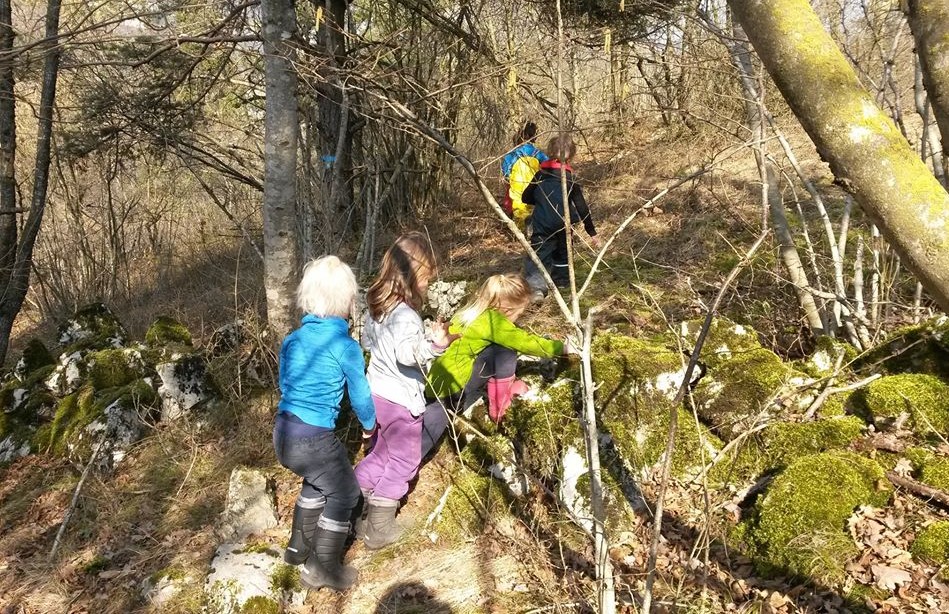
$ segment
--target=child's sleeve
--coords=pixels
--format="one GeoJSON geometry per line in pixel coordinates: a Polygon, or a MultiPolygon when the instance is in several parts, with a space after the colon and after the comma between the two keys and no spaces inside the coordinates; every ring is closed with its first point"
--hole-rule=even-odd
{"type": "Polygon", "coordinates": [[[549,358],[563,354],[563,345],[561,341],[549,339],[542,336],[533,334],[518,327],[499,312],[493,309],[488,311],[487,328],[483,337],[494,343],[514,350],[519,353],[538,357],[549,358]]]}
{"type": "Polygon", "coordinates": [[[583,224],[586,232],[591,238],[597,234],[588,205],[585,200],[581,187],[578,183],[574,183],[571,190],[570,195],[571,203],[575,210],[580,220],[583,224]]]}
{"type": "Polygon", "coordinates": [[[535,198],[535,191],[539,180],[538,178],[539,172],[535,172],[533,176],[521,196],[522,202],[532,205],[536,205],[535,198]]]}
{"type": "Polygon", "coordinates": [[[406,310],[391,316],[398,318],[392,323],[395,340],[396,350],[396,359],[398,363],[407,366],[423,366],[443,354],[446,348],[441,348],[425,338],[421,318],[413,311],[406,310]]]}
{"type": "Polygon", "coordinates": [[[362,425],[364,430],[369,431],[375,428],[376,423],[374,406],[368,381],[365,374],[365,364],[362,352],[359,346],[354,340],[345,344],[342,355],[339,360],[345,380],[350,402],[354,412],[362,425]]]}

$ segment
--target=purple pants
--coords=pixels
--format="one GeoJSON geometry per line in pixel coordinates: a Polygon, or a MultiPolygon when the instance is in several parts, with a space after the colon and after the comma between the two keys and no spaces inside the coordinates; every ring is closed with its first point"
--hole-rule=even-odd
{"type": "Polygon", "coordinates": [[[379,427],[374,447],[355,468],[355,475],[361,489],[371,491],[375,496],[398,500],[408,492],[409,483],[417,474],[421,460],[421,447],[422,417],[413,417],[407,408],[375,395],[372,396],[376,411],[376,419],[379,427]]]}

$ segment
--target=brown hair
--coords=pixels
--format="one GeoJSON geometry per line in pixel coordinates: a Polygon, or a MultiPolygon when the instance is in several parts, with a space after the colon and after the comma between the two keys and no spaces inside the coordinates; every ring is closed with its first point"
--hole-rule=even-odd
{"type": "Polygon", "coordinates": [[[565,163],[572,160],[576,153],[576,146],[570,134],[568,133],[563,133],[550,140],[547,150],[548,154],[553,158],[565,163]]]}
{"type": "Polygon", "coordinates": [[[532,142],[536,139],[538,128],[536,124],[532,121],[527,121],[518,133],[514,136],[514,145],[516,146],[523,143],[532,142]]]}
{"type": "Polygon", "coordinates": [[[367,291],[366,299],[371,317],[379,321],[400,302],[406,302],[416,310],[420,309],[424,301],[418,286],[420,273],[432,273],[435,269],[435,260],[430,243],[425,235],[416,231],[411,231],[400,236],[384,255],[378,275],[367,291]]]}

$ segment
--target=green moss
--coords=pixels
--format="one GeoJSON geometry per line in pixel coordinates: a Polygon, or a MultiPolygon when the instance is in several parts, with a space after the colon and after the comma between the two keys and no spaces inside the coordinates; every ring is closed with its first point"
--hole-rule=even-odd
{"type": "Polygon", "coordinates": [[[910,547],[910,551],[916,559],[927,563],[938,565],[949,563],[949,521],[937,521],[927,526],[921,530],[910,547]]]}
{"type": "Polygon", "coordinates": [[[143,377],[144,371],[141,357],[135,350],[119,349],[108,349],[92,353],[87,359],[88,363],[88,381],[96,391],[123,386],[143,377]]]}
{"type": "Polygon", "coordinates": [[[100,302],[81,308],[75,315],[60,326],[58,331],[60,343],[64,346],[62,351],[67,354],[79,351],[114,348],[124,344],[129,335],[124,327],[110,310],[100,302]]]}
{"type": "Polygon", "coordinates": [[[507,512],[507,505],[502,488],[496,481],[489,477],[482,476],[472,471],[465,469],[453,475],[451,489],[436,523],[436,531],[440,537],[450,543],[459,543],[471,537],[480,535],[491,519],[507,512]]]}
{"type": "Polygon", "coordinates": [[[921,481],[935,488],[949,491],[949,458],[938,456],[928,449],[916,447],[906,449],[904,456],[912,462],[916,477],[921,481]]]}
{"type": "Polygon", "coordinates": [[[81,568],[84,574],[94,575],[106,569],[109,565],[109,560],[101,556],[97,555],[93,559],[86,563],[81,568]]]}
{"type": "Polygon", "coordinates": [[[280,608],[278,602],[271,598],[257,595],[250,598],[240,607],[239,614],[279,614],[280,608]]]}
{"type": "Polygon", "coordinates": [[[934,376],[921,374],[904,374],[884,377],[871,383],[868,387],[855,393],[854,404],[857,411],[865,410],[876,425],[885,427],[891,424],[904,413],[909,415],[908,425],[918,434],[923,436],[933,433],[945,433],[949,428],[949,385],[934,376]]]}
{"type": "Polygon", "coordinates": [[[191,333],[183,324],[172,318],[165,316],[159,316],[150,326],[146,332],[145,337],[146,344],[153,346],[179,345],[192,346],[193,342],[191,333]]]}
{"type": "Polygon", "coordinates": [[[281,563],[276,566],[271,576],[271,590],[276,593],[300,591],[302,587],[299,578],[300,573],[297,567],[281,563]]]}
{"type": "Polygon", "coordinates": [[[281,553],[277,551],[272,544],[265,542],[253,542],[248,544],[243,548],[234,553],[268,554],[267,555],[279,558],[281,553]]]}
{"type": "Polygon", "coordinates": [[[699,415],[720,437],[728,441],[753,426],[758,420],[764,406],[771,401],[778,390],[793,378],[802,376],[783,363],[776,354],[762,347],[746,351],[718,364],[698,385],[694,394],[699,415]]]}
{"type": "Polygon", "coordinates": [[[733,457],[719,462],[711,473],[714,482],[743,481],[754,478],[765,472],[783,468],[802,456],[847,447],[862,434],[866,424],[856,416],[826,418],[808,422],[778,422],[749,437],[733,457]]]}
{"type": "MultiPolygon", "coordinates": [[[[51,374],[55,367],[54,365],[44,365],[28,373],[22,378],[15,376],[6,381],[0,389],[0,411],[12,412],[28,422],[32,413],[25,408],[31,398],[38,395],[49,394],[43,383],[47,377],[51,374]]],[[[35,401],[30,408],[34,410],[37,406],[35,401]]]]}
{"type": "Polygon", "coordinates": [[[559,461],[564,446],[580,440],[582,436],[575,408],[578,392],[578,384],[568,379],[561,380],[545,387],[538,377],[526,378],[537,392],[524,398],[516,399],[509,410],[503,423],[509,435],[521,443],[522,456],[521,460],[528,472],[545,479],[555,479],[559,470],[559,461]]]}
{"type": "Polygon", "coordinates": [[[179,580],[184,579],[187,575],[185,571],[182,567],[175,565],[164,568],[153,573],[149,576],[149,581],[152,585],[156,585],[160,581],[165,578],[172,580],[179,580]]]}
{"type": "Polygon", "coordinates": [[[808,358],[797,363],[797,367],[803,372],[814,377],[821,378],[831,375],[838,360],[842,356],[841,366],[844,366],[854,361],[858,355],[856,349],[851,345],[825,335],[817,338],[814,349],[808,358]]]}
{"type": "Polygon", "coordinates": [[[880,372],[885,374],[918,373],[949,377],[949,320],[941,318],[900,329],[892,333],[887,339],[864,354],[853,363],[855,368],[868,373],[880,372]]]}
{"type": "MultiPolygon", "coordinates": [[[[736,323],[725,318],[714,318],[711,323],[701,351],[701,360],[712,370],[720,364],[747,352],[752,352],[762,347],[755,330],[751,327],[736,323]]],[[[689,349],[695,344],[704,322],[703,320],[693,320],[683,324],[681,333],[684,342],[689,349]]]]}
{"type": "Polygon", "coordinates": [[[821,582],[833,583],[843,576],[844,565],[858,550],[846,530],[846,521],[857,506],[868,504],[882,507],[889,498],[892,489],[878,463],[850,452],[834,451],[802,457],[793,462],[776,479],[758,505],[749,533],[757,565],[763,573],[776,573],[813,578],[821,582]]]}

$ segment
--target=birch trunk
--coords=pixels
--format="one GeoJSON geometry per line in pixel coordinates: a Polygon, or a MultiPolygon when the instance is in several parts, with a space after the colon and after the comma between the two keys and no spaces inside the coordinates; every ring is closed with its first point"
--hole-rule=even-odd
{"type": "Polygon", "coordinates": [[[936,121],[942,136],[943,160],[949,155],[949,4],[944,0],[907,0],[906,5],[908,21],[916,43],[916,50],[923,74],[923,80],[936,121]]]}

